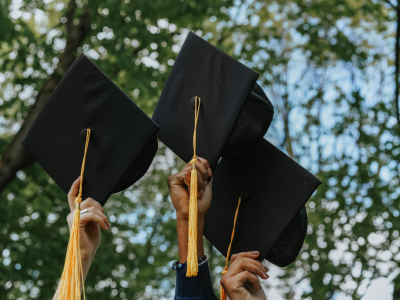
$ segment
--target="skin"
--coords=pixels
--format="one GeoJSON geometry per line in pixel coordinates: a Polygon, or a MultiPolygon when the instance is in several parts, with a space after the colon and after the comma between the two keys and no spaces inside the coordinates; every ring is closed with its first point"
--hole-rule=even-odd
{"type": "MultiPolygon", "coordinates": [[[[187,164],[184,169],[168,178],[168,185],[170,192],[171,201],[176,211],[179,252],[179,260],[182,264],[187,261],[188,233],[189,204],[190,194],[191,164],[187,164]]],[[[197,252],[199,258],[204,256],[203,238],[204,218],[211,204],[212,196],[212,181],[208,183],[207,179],[213,175],[209,163],[204,158],[197,157],[197,175],[198,181],[197,185],[198,189],[198,229],[197,252]]]]}
{"type": "Polygon", "coordinates": [[[250,252],[244,252],[232,255],[230,265],[225,275],[222,277],[220,282],[231,300],[267,300],[265,293],[261,286],[259,278],[266,280],[270,276],[266,273],[270,270],[260,262],[255,260],[259,255],[259,251],[254,251],[250,252]]]}
{"type": "MultiPolygon", "coordinates": [[[[265,280],[270,277],[266,273],[270,270],[259,262],[255,260],[259,255],[259,251],[253,251],[232,255],[231,259],[231,263],[226,274],[221,279],[221,283],[231,300],[267,300],[266,296],[260,284],[259,277],[265,280]]],[[[191,170],[191,165],[187,164],[183,170],[169,177],[168,184],[170,191],[171,200],[176,211],[179,248],[179,263],[187,262],[188,235],[188,224],[191,170]]],[[[203,240],[204,218],[211,204],[212,198],[212,181],[208,183],[207,179],[213,175],[209,163],[204,158],[197,157],[198,197],[198,238],[197,245],[198,257],[204,256],[203,240]]]]}
{"type": "MultiPolygon", "coordinates": [[[[82,263],[83,277],[83,281],[85,280],[96,252],[101,242],[101,230],[110,230],[110,225],[107,217],[104,213],[104,209],[98,202],[91,198],[88,198],[81,203],[81,210],[88,208],[88,213],[82,214],[81,215],[79,226],[80,234],[80,247],[82,263]]],[[[75,209],[75,199],[79,191],[80,177],[75,180],[68,194],[68,200],[71,211],[67,218],[68,226],[71,231],[75,209]]],[[[58,298],[60,284],[53,298],[55,300],[58,298]]]]}
{"type": "MultiPolygon", "coordinates": [[[[243,253],[236,254],[231,257],[231,264],[227,272],[221,279],[221,283],[231,300],[266,300],[265,294],[261,287],[257,276],[267,280],[269,276],[265,273],[269,270],[259,262],[254,259],[260,254],[256,251],[243,253]]],[[[110,230],[110,224],[102,206],[92,198],[88,198],[81,203],[81,210],[88,208],[88,213],[82,214],[80,220],[79,228],[80,232],[80,247],[82,262],[83,275],[85,280],[92,262],[101,242],[101,230],[110,230]]],[[[184,263],[187,259],[189,202],[190,191],[191,165],[187,164],[183,170],[173,175],[168,178],[168,184],[172,203],[176,211],[178,239],[179,243],[179,262],[184,263]]],[[[213,175],[209,164],[204,158],[197,157],[198,197],[198,239],[197,243],[198,251],[198,257],[204,256],[203,238],[204,220],[206,214],[211,204],[212,196],[212,179],[210,183],[207,179],[213,175]]],[[[67,218],[69,229],[71,230],[75,208],[75,199],[78,193],[80,182],[80,177],[74,181],[68,195],[68,200],[71,211],[67,218]]],[[[59,291],[58,288],[52,300],[57,300],[59,291]]]]}

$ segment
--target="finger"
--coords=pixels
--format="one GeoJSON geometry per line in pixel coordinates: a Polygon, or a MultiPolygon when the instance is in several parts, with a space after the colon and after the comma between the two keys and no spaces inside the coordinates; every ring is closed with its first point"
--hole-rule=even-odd
{"type": "MultiPolygon", "coordinates": [[[[199,198],[203,197],[204,193],[205,185],[204,187],[204,182],[200,174],[198,169],[197,171],[197,197],[199,198]]],[[[191,171],[187,171],[186,170],[187,174],[185,178],[185,182],[187,182],[188,190],[189,194],[191,190],[190,186],[191,176],[191,171]]]]}
{"type": "Polygon", "coordinates": [[[227,273],[222,277],[220,282],[222,286],[225,290],[230,298],[234,300],[234,294],[239,291],[243,288],[246,288],[246,285],[251,284],[255,284],[255,288],[258,290],[262,289],[261,288],[260,283],[258,277],[250,272],[246,271],[237,274],[231,277],[227,277],[227,273]]]}
{"type": "Polygon", "coordinates": [[[232,277],[237,281],[240,282],[244,285],[247,281],[248,282],[253,285],[255,289],[260,290],[261,290],[261,287],[260,282],[258,277],[250,272],[246,271],[244,271],[232,277]]]}
{"type": "MultiPolygon", "coordinates": [[[[105,213],[97,208],[97,207],[92,206],[87,208],[87,213],[93,213],[101,217],[104,221],[108,228],[109,229],[110,227],[110,223],[109,225],[108,217],[104,214],[105,213]]],[[[83,210],[82,208],[81,211],[83,210]]],[[[85,214],[80,214],[83,215],[85,214]]]]}
{"type": "Polygon", "coordinates": [[[203,189],[199,190],[197,194],[197,198],[202,198],[204,196],[205,190],[206,189],[203,189]]]}
{"type": "MultiPolygon", "coordinates": [[[[202,189],[204,189],[208,183],[207,180],[208,178],[207,171],[201,161],[198,161],[197,165],[196,163],[197,175],[197,180],[198,192],[202,189]]],[[[190,174],[192,170],[192,166],[191,165],[187,165],[182,171],[190,172],[190,174]]],[[[188,187],[190,187],[190,179],[189,177],[189,182],[188,187]]]]}
{"type": "Polygon", "coordinates": [[[102,212],[104,212],[104,209],[100,203],[91,198],[87,198],[81,203],[80,208],[82,210],[86,208],[92,207],[96,207],[98,209],[102,212]]]}
{"type": "MultiPolygon", "coordinates": [[[[191,167],[185,167],[182,171],[176,174],[171,176],[168,178],[168,182],[169,186],[176,185],[184,185],[187,187],[189,194],[190,192],[191,172],[191,167]]],[[[204,193],[204,181],[203,181],[200,173],[198,169],[197,172],[197,180],[198,198],[202,197],[204,193]]]]}
{"type": "Polygon", "coordinates": [[[168,178],[168,185],[170,186],[175,185],[190,186],[190,170],[187,170],[186,168],[181,171],[173,175],[168,178]]]}
{"type": "Polygon", "coordinates": [[[209,163],[206,159],[199,157],[198,156],[199,161],[200,159],[201,161],[207,170],[207,174],[208,178],[211,178],[212,176],[212,172],[211,167],[209,163]]]}
{"type": "Polygon", "coordinates": [[[73,210],[70,214],[69,213],[67,217],[67,221],[69,228],[70,229],[71,229],[73,221],[74,215],[74,211],[73,210]]]}
{"type": "MultiPolygon", "coordinates": [[[[204,180],[206,180],[212,176],[212,171],[209,162],[203,158],[199,157],[196,158],[196,162],[197,170],[198,168],[201,172],[201,175],[204,180]]],[[[192,164],[188,163],[183,170],[191,170],[191,165],[192,164]]]]}
{"type": "Polygon", "coordinates": [[[242,258],[251,259],[250,261],[259,266],[267,272],[269,271],[269,269],[268,267],[263,265],[262,263],[257,260],[254,260],[261,254],[257,251],[252,251],[250,252],[243,252],[236,254],[232,255],[231,260],[231,265],[233,265],[235,260],[238,258],[242,258]]]}
{"type": "Polygon", "coordinates": [[[209,170],[210,166],[209,162],[205,159],[201,157],[197,157],[198,160],[200,160],[207,170],[208,168],[209,170]]]}
{"type": "Polygon", "coordinates": [[[255,259],[256,258],[260,255],[259,251],[250,251],[248,252],[243,252],[235,254],[232,255],[230,261],[231,265],[237,258],[242,257],[247,257],[255,259]]]}
{"type": "Polygon", "coordinates": [[[87,212],[89,213],[82,214],[80,219],[81,223],[81,225],[85,226],[88,222],[93,222],[98,224],[102,229],[107,230],[109,229],[104,220],[98,215],[93,212],[87,212]]]}
{"type": "Polygon", "coordinates": [[[255,274],[264,279],[268,278],[267,272],[263,267],[263,265],[259,262],[252,259],[246,257],[242,257],[242,258],[236,260],[236,263],[231,265],[228,270],[227,275],[229,272],[229,276],[232,276],[244,271],[248,271],[255,274]]]}
{"type": "Polygon", "coordinates": [[[70,208],[71,211],[75,210],[75,199],[77,196],[79,191],[80,181],[80,177],[81,179],[80,175],[73,183],[71,187],[69,192],[68,193],[68,200],[70,208]]]}
{"type": "Polygon", "coordinates": [[[205,188],[204,183],[206,180],[203,179],[200,171],[197,168],[197,186],[198,192],[203,189],[205,188]]]}
{"type": "MultiPolygon", "coordinates": [[[[189,169],[185,168],[184,171],[179,172],[182,174],[176,174],[178,175],[177,178],[188,187],[189,194],[190,192],[191,172],[192,171],[191,168],[189,169]]],[[[204,187],[204,182],[198,169],[197,172],[197,183],[198,197],[202,197],[200,195],[202,190],[206,187],[204,187]]]]}
{"type": "Polygon", "coordinates": [[[197,158],[196,166],[199,171],[200,174],[202,179],[203,179],[203,181],[208,179],[209,175],[208,177],[208,172],[206,167],[200,158],[197,158]]]}
{"type": "Polygon", "coordinates": [[[241,260],[243,260],[247,262],[251,263],[258,267],[265,273],[267,273],[269,270],[270,269],[261,263],[261,262],[254,259],[249,258],[245,257],[241,258],[241,260]]]}

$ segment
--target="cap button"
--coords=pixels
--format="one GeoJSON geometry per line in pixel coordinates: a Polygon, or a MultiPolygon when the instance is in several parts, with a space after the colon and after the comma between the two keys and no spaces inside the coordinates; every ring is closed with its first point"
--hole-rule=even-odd
{"type": "Polygon", "coordinates": [[[87,129],[82,129],[80,133],[80,136],[83,141],[86,141],[87,129]]]}
{"type": "Polygon", "coordinates": [[[248,202],[246,201],[250,200],[251,195],[250,191],[246,190],[243,190],[240,195],[240,197],[243,202],[248,202]]]}

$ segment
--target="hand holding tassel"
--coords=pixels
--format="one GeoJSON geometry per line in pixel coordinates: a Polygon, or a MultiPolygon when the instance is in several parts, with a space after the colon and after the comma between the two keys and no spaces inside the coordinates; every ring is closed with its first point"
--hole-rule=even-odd
{"type": "Polygon", "coordinates": [[[270,270],[260,262],[255,259],[261,254],[257,251],[245,252],[233,255],[232,255],[229,268],[225,267],[221,280],[220,299],[223,300],[227,300],[228,296],[230,300],[240,300],[244,299],[253,300],[267,300],[264,290],[262,288],[259,278],[266,280],[270,277],[266,273],[270,270]]]}
{"type": "MultiPolygon", "coordinates": [[[[82,202],[77,196],[79,189],[80,181],[80,177],[76,180],[75,180],[68,195],[69,204],[72,212],[67,217],[68,224],[71,236],[77,233],[76,228],[78,228],[79,234],[79,248],[81,256],[81,277],[84,281],[88,273],[91,264],[97,250],[101,242],[101,229],[106,230],[110,229],[108,218],[104,213],[103,207],[96,201],[90,198],[89,198],[82,202]],[[79,213],[79,220],[78,225],[74,228],[74,222],[79,213]],[[76,202],[80,203],[80,210],[75,209],[76,207],[76,202]]],[[[66,298],[61,295],[60,292],[62,285],[64,281],[61,279],[58,289],[53,299],[61,300],[66,298]]],[[[82,299],[80,298],[80,293],[74,293],[75,296],[67,299],[82,299]]],[[[79,289],[83,291],[83,281],[79,289]]],[[[71,294],[72,290],[69,291],[71,294]]]]}

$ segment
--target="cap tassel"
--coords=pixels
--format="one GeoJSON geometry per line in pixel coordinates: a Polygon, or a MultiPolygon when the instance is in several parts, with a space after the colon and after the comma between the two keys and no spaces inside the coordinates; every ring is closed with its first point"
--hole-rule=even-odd
{"type": "Polygon", "coordinates": [[[82,187],[84,170],[87,152],[90,136],[90,129],[87,129],[85,150],[81,170],[81,175],[79,193],[75,200],[75,209],[73,223],[70,235],[63,272],[61,278],[61,285],[59,293],[58,300],[80,300],[82,292],[83,290],[83,298],[86,299],[83,278],[83,273],[81,260],[79,228],[80,218],[80,204],[82,201],[82,187]],[[82,285],[82,291],[80,290],[82,285]]]}
{"type": "Polygon", "coordinates": [[[198,270],[197,247],[197,182],[196,151],[196,137],[197,123],[198,119],[201,100],[197,95],[195,98],[195,123],[193,139],[194,156],[190,162],[192,166],[191,175],[190,190],[189,213],[188,243],[187,266],[187,271],[186,276],[189,277],[197,276],[198,270]],[[197,99],[199,100],[199,104],[197,106],[197,99]]]}
{"type": "MultiPolygon", "coordinates": [[[[237,209],[235,215],[234,224],[231,239],[228,250],[226,258],[226,264],[224,269],[222,272],[222,276],[225,275],[228,269],[228,266],[231,248],[235,232],[235,228],[238,214],[240,203],[241,205],[241,198],[239,198],[237,209]]],[[[226,294],[226,292],[222,286],[221,284],[220,289],[220,300],[225,300],[227,299],[226,294]]]]}

